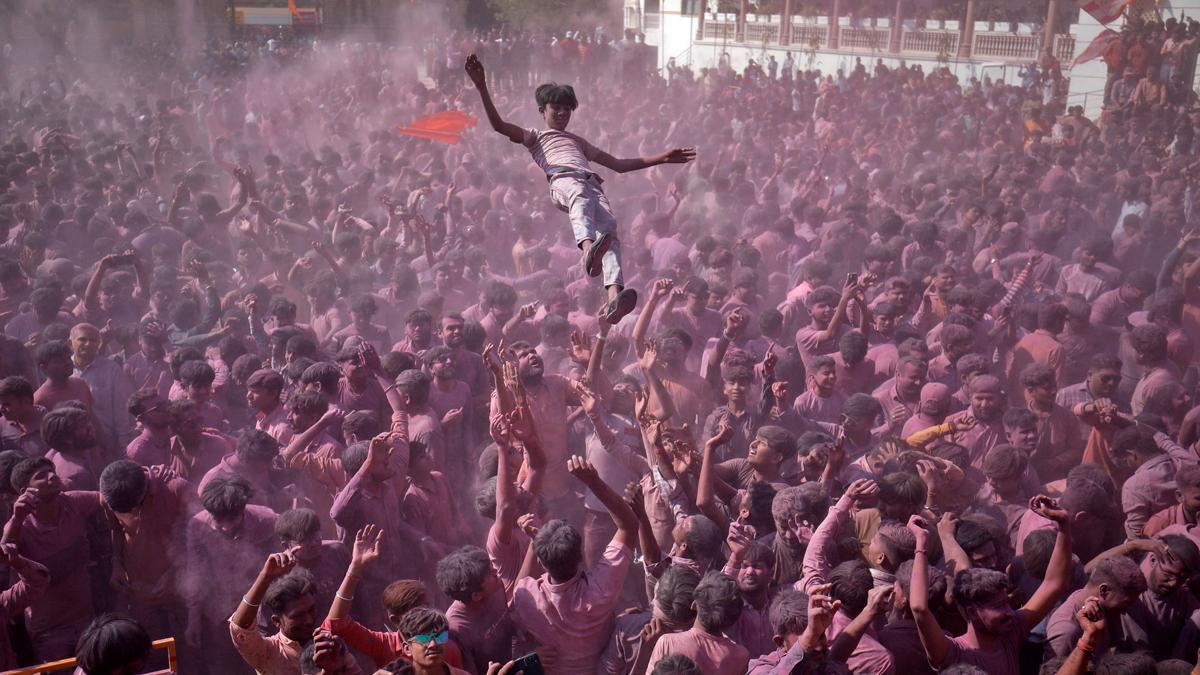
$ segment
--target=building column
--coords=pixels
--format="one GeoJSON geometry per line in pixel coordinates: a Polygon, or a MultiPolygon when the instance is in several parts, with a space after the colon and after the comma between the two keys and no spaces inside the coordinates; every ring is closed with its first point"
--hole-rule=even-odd
{"type": "Polygon", "coordinates": [[[896,53],[900,52],[902,39],[902,24],[904,16],[904,0],[896,0],[896,9],[890,36],[889,52],[896,53]]]}
{"type": "Polygon", "coordinates": [[[976,0],[966,0],[966,8],[963,23],[960,29],[960,43],[957,56],[961,58],[969,58],[972,52],[972,48],[974,29],[976,6],[976,0]]]}
{"type": "Polygon", "coordinates": [[[1060,0],[1049,0],[1046,20],[1044,26],[1042,52],[1047,55],[1052,55],[1054,50],[1054,37],[1057,31],[1057,17],[1060,4],[1060,0]]]}
{"type": "Polygon", "coordinates": [[[746,17],[748,10],[748,0],[740,0],[740,10],[737,18],[736,31],[736,41],[741,42],[745,40],[746,17]]]}
{"type": "Polygon", "coordinates": [[[791,4],[792,0],[784,0],[783,11],[781,17],[781,22],[778,40],[779,44],[786,45],[790,43],[791,9],[791,4]]]}
{"type": "Polygon", "coordinates": [[[707,0],[698,0],[698,11],[699,15],[697,25],[697,30],[695,39],[703,39],[705,20],[707,12],[707,0]]]}
{"type": "Polygon", "coordinates": [[[833,4],[830,19],[828,31],[828,41],[827,48],[832,49],[837,49],[839,45],[839,21],[841,14],[841,0],[833,0],[833,4]]]}

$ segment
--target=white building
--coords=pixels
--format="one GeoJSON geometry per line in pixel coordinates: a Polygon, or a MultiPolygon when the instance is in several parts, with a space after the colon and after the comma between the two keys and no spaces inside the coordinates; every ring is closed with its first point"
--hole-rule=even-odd
{"type": "MultiPolygon", "coordinates": [[[[1053,34],[1051,49],[1070,81],[1068,105],[1083,105],[1089,117],[1100,113],[1106,69],[1099,59],[1071,68],[1071,61],[1105,28],[1084,12],[1061,34],[1043,24],[997,24],[974,20],[974,0],[963,0],[965,21],[918,21],[904,17],[904,0],[897,0],[897,14],[891,17],[859,18],[855,24],[839,11],[853,0],[828,0],[830,15],[806,16],[789,15],[790,0],[784,3],[784,15],[755,15],[750,0],[741,0],[742,14],[718,14],[701,7],[701,0],[625,0],[625,26],[643,32],[647,44],[657,48],[660,69],[671,61],[697,69],[716,65],[722,54],[727,54],[733,68],[740,70],[752,59],[764,64],[772,54],[781,64],[790,52],[798,68],[818,69],[825,73],[851,70],[859,58],[870,68],[878,58],[888,65],[920,63],[926,71],[941,66],[949,67],[960,79],[989,77],[1015,83],[1022,66],[1036,61],[1044,46],[1044,34],[1053,34]]],[[[1162,17],[1200,16],[1200,0],[1158,0],[1162,17]]],[[[1047,18],[1054,16],[1060,0],[1048,0],[1047,18]]],[[[1108,26],[1119,31],[1119,23],[1108,26]]],[[[715,0],[704,3],[715,7],[715,0]]]]}

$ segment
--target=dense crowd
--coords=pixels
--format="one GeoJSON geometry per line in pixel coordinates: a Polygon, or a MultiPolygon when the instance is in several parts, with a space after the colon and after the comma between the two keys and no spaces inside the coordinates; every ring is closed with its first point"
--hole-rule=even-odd
{"type": "MultiPolygon", "coordinates": [[[[1194,230],[1200,122],[1189,87],[1150,92],[1179,78],[1168,49],[1124,67],[1100,120],[1061,106],[1039,86],[958,80],[947,71],[859,63],[848,73],[807,72],[791,59],[765,67],[649,70],[639,38],[570,33],[548,40],[498,32],[434,37],[420,54],[374,44],[212,44],[194,58],[168,49],[119,48],[104,67],[62,52],[50,65],[0,51],[0,507],[3,517],[0,670],[77,655],[83,673],[135,673],[159,663],[150,640],[175,637],[182,674],[508,673],[706,675],[850,673],[1192,673],[1200,643],[1200,412],[1194,351],[1200,343],[1200,231],[1194,230]],[[480,124],[454,145],[400,134],[396,127],[445,110],[477,114],[480,124]],[[550,77],[576,86],[538,89],[550,77]]],[[[1133,29],[1127,47],[1166,35],[1194,55],[1187,29],[1173,22],[1133,29]]]]}

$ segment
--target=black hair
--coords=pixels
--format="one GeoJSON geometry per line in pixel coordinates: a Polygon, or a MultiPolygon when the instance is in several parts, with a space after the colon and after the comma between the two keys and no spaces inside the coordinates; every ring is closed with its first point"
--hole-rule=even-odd
{"type": "Polygon", "coordinates": [[[685,655],[681,654],[671,654],[657,662],[650,675],[702,675],[702,670],[692,659],[685,655]]]}
{"type": "Polygon", "coordinates": [[[341,371],[335,364],[323,361],[314,363],[304,370],[300,378],[301,385],[319,384],[322,390],[328,392],[335,391],[342,377],[341,371]]]}
{"type": "Polygon", "coordinates": [[[282,541],[298,542],[303,540],[320,530],[321,524],[319,518],[315,512],[308,508],[294,508],[279,515],[274,528],[275,535],[282,541]]]}
{"type": "Polygon", "coordinates": [[[52,461],[43,457],[33,457],[19,461],[12,469],[10,479],[13,489],[18,492],[24,490],[34,475],[41,470],[48,468],[54,470],[54,465],[52,461]]]}
{"type": "Polygon", "coordinates": [[[265,432],[258,429],[246,429],[238,439],[235,452],[241,460],[267,462],[272,461],[278,456],[279,444],[277,440],[265,432]]]}
{"type": "Polygon", "coordinates": [[[64,406],[52,410],[43,417],[41,425],[41,435],[44,442],[51,448],[61,450],[66,445],[72,443],[77,429],[83,425],[90,424],[90,414],[78,408],[64,406]]]}
{"type": "Polygon", "coordinates": [[[203,487],[200,497],[202,507],[214,517],[223,518],[235,516],[244,512],[246,506],[254,492],[252,485],[243,477],[238,475],[216,477],[203,487]]]}
{"type": "Polygon", "coordinates": [[[481,592],[487,577],[493,572],[487,552],[476,546],[467,545],[457,549],[438,561],[436,568],[436,580],[439,588],[450,598],[464,603],[469,603],[474,593],[481,592]]]}
{"type": "Polygon", "coordinates": [[[539,112],[544,111],[546,104],[565,105],[573,111],[578,108],[578,102],[572,85],[562,85],[553,82],[539,85],[534,93],[539,112]]]}
{"type": "Polygon", "coordinates": [[[308,414],[323,415],[329,410],[329,403],[327,399],[319,393],[310,391],[305,391],[293,395],[288,399],[287,406],[292,410],[308,414]]]}
{"type": "Polygon", "coordinates": [[[366,459],[369,446],[369,441],[359,441],[348,446],[341,456],[340,461],[343,469],[348,477],[352,477],[360,470],[366,459]]]}
{"type": "Polygon", "coordinates": [[[693,515],[685,518],[684,541],[694,553],[694,559],[701,560],[713,560],[720,554],[721,546],[724,540],[724,534],[718,526],[708,517],[701,515],[693,515]]]}
{"type": "Polygon", "coordinates": [[[63,340],[54,340],[43,344],[38,347],[35,352],[35,361],[37,365],[41,366],[55,359],[72,358],[72,352],[68,343],[63,340]]]}
{"type": "Polygon", "coordinates": [[[215,371],[207,362],[198,360],[192,360],[184,363],[180,366],[178,379],[182,385],[189,386],[211,386],[215,378],[215,371]]]}
{"type": "Polygon", "coordinates": [[[115,672],[120,672],[144,660],[152,650],[152,641],[146,630],[132,618],[117,614],[104,614],[94,619],[80,636],[76,644],[75,653],[79,668],[88,675],[110,675],[115,672]]]}
{"type": "Polygon", "coordinates": [[[840,600],[844,610],[851,616],[856,616],[866,607],[869,593],[874,583],[870,570],[866,563],[860,560],[852,560],[839,564],[829,572],[828,580],[831,585],[831,597],[836,600],[840,600]]]}
{"type": "Polygon", "coordinates": [[[807,611],[809,599],[805,593],[789,588],[782,589],[772,602],[769,611],[769,621],[775,635],[782,637],[789,635],[801,635],[806,629],[808,625],[808,616],[807,611]]]}
{"type": "Polygon", "coordinates": [[[397,631],[403,639],[408,640],[417,635],[448,630],[448,621],[442,612],[428,607],[414,607],[401,618],[397,627],[397,631]]]}
{"type": "Polygon", "coordinates": [[[34,398],[35,388],[26,378],[20,376],[11,376],[0,379],[0,396],[14,396],[31,402],[34,398]]]}
{"type": "Polygon", "coordinates": [[[273,615],[278,615],[286,611],[288,606],[306,595],[314,595],[316,591],[315,581],[310,571],[303,568],[295,568],[287,574],[271,582],[263,598],[262,603],[273,615]]]}
{"type": "Polygon", "coordinates": [[[128,513],[141,504],[147,492],[147,475],[142,466],[133,461],[125,459],[113,462],[104,468],[99,480],[99,490],[105,504],[115,513],[128,513]]]}
{"type": "Polygon", "coordinates": [[[545,524],[539,531],[532,544],[539,561],[555,581],[566,581],[575,575],[582,561],[582,537],[574,527],[564,520],[557,519],[545,524]]]}
{"type": "Polygon", "coordinates": [[[741,614],[743,603],[737,583],[734,579],[719,572],[711,571],[704,575],[696,587],[694,594],[694,599],[697,610],[696,619],[700,626],[708,632],[718,633],[735,624],[741,614]]]}
{"type": "Polygon", "coordinates": [[[695,571],[680,565],[673,565],[665,571],[655,587],[655,604],[667,618],[680,624],[689,623],[695,619],[695,610],[693,606],[695,590],[700,581],[700,577],[695,571]]]}

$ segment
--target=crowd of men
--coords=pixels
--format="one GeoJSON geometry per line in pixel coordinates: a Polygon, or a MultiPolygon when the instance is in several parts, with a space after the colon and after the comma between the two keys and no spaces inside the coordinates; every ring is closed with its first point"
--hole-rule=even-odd
{"type": "MultiPolygon", "coordinates": [[[[548,44],[504,35],[459,33],[430,40],[429,79],[401,51],[372,44],[285,49],[214,44],[203,59],[141,48],[112,54],[112,78],[72,78],[72,55],[36,66],[7,49],[0,59],[0,507],[3,511],[0,670],[77,655],[84,673],[132,673],[160,665],[150,640],[175,637],[182,674],[502,673],[708,675],[850,673],[1192,673],[1200,643],[1200,407],[1194,400],[1200,332],[1200,232],[1194,229],[1200,122],[1190,90],[1122,99],[1097,120],[1044,99],[1042,90],[881,64],[830,74],[783,66],[647,72],[621,56],[644,46],[571,33],[548,44]],[[603,318],[604,297],[529,153],[480,126],[455,145],[402,135],[395,129],[432,112],[483,112],[461,65],[473,51],[485,56],[497,110],[520,127],[541,128],[532,89],[542,78],[573,76],[580,103],[571,131],[617,156],[640,156],[672,146],[697,147],[698,161],[605,180],[623,246],[624,283],[642,298],[615,326],[603,318]]],[[[1136,70],[1145,81],[1172,67],[1165,48],[1136,70]]],[[[1174,20],[1143,34],[1177,36],[1174,20]]]]}

